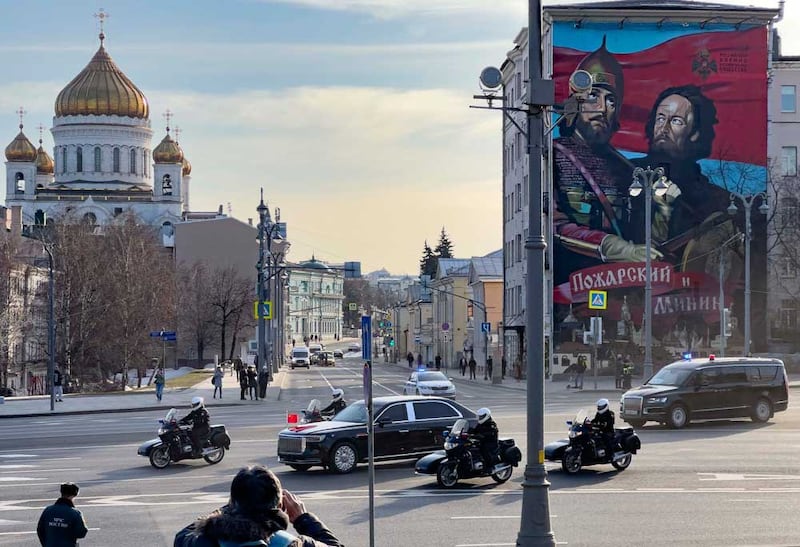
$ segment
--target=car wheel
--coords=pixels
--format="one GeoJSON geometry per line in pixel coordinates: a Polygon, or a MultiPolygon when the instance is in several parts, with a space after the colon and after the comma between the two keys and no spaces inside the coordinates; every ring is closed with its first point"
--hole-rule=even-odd
{"type": "Polygon", "coordinates": [[[415,395],[420,396],[420,390],[417,388],[415,391],[415,395]]]}
{"type": "Polygon", "coordinates": [[[448,462],[440,465],[437,471],[437,483],[442,487],[447,488],[451,488],[455,487],[459,479],[457,465],[453,462],[448,462]]]}
{"type": "Polygon", "coordinates": [[[566,450],[562,458],[562,469],[569,474],[575,474],[581,471],[582,464],[582,460],[580,452],[571,448],[566,450]]]}
{"type": "Polygon", "coordinates": [[[668,419],[667,423],[670,428],[675,429],[680,429],[688,425],[690,420],[688,411],[684,405],[680,404],[676,404],[671,407],[668,412],[668,419]]]}
{"type": "Polygon", "coordinates": [[[629,453],[625,457],[619,460],[612,460],[612,466],[616,469],[620,471],[627,469],[632,461],[632,457],[629,453]]]}
{"type": "Polygon", "coordinates": [[[626,419],[624,421],[626,422],[630,425],[635,428],[640,428],[644,426],[646,422],[645,420],[635,419],[626,419]]]}
{"type": "Polygon", "coordinates": [[[334,446],[329,458],[329,466],[336,474],[346,474],[351,472],[356,468],[357,462],[357,452],[355,447],[351,443],[344,442],[334,446]]]}
{"type": "Polygon", "coordinates": [[[755,404],[752,409],[751,418],[754,422],[761,423],[767,422],[772,415],[772,407],[770,401],[765,398],[760,398],[755,404]]]}
{"type": "Polygon", "coordinates": [[[312,466],[309,464],[288,464],[289,467],[296,471],[305,472],[303,471],[308,471],[312,466]]]}
{"type": "Polygon", "coordinates": [[[295,368],[293,364],[290,366],[291,371],[292,370],[294,370],[294,368],[295,368]]]}

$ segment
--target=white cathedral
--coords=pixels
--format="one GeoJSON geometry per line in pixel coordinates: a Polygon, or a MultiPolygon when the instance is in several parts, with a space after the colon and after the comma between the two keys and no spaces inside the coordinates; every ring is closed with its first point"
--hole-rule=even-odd
{"type": "Polygon", "coordinates": [[[151,151],[152,131],[148,101],[145,96],[114,62],[104,47],[105,35],[101,31],[99,48],[88,64],[57,96],[51,132],[54,140],[53,157],[39,144],[38,150],[25,135],[21,120],[19,133],[5,149],[7,177],[6,204],[14,225],[41,223],[66,216],[98,225],[113,223],[116,217],[132,211],[142,223],[161,228],[166,243],[171,238],[174,225],[183,219],[189,208],[189,190],[191,166],[178,143],[171,137],[169,127],[160,143],[151,151]]]}

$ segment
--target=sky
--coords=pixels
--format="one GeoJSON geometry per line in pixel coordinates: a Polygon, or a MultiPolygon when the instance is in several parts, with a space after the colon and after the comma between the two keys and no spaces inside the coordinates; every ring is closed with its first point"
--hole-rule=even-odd
{"type": "MultiPolygon", "coordinates": [[[[9,143],[16,134],[18,106],[25,108],[25,132],[34,143],[38,138],[37,125],[52,126],[53,105],[58,92],[86,65],[98,47],[98,22],[93,16],[102,7],[109,16],[105,23],[106,47],[114,61],[150,100],[154,147],[164,135],[166,109],[175,113],[171,125],[181,127],[180,142],[192,165],[191,210],[223,210],[243,221],[255,217],[261,186],[270,208],[279,207],[291,241],[290,260],[360,261],[364,273],[384,267],[394,274],[417,274],[424,241],[434,246],[444,226],[459,257],[481,256],[502,248],[501,120],[498,113],[468,108],[479,90],[477,77],[484,66],[500,66],[518,31],[528,23],[526,0],[180,0],[26,1],[0,0],[5,25],[0,37],[0,131],[9,143]]],[[[800,25],[800,1],[791,0],[780,27],[784,54],[800,55],[800,34],[787,31],[800,25]]],[[[735,1],[731,4],[777,7],[777,0],[735,1]]],[[[46,129],[43,146],[50,151],[54,142],[46,129]]],[[[562,0],[544,4],[574,3],[562,0]]]]}

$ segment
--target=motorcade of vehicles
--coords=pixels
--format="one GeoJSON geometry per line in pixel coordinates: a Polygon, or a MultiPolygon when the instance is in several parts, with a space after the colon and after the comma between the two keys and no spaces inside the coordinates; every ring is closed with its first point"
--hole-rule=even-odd
{"type": "Polygon", "coordinates": [[[333,354],[334,358],[344,358],[344,352],[340,349],[335,349],[337,350],[333,350],[333,354]]]}
{"type": "Polygon", "coordinates": [[[437,371],[430,371],[423,368],[411,373],[404,386],[404,394],[409,395],[415,394],[418,395],[437,396],[455,399],[456,395],[456,388],[452,381],[444,373],[437,371]]]}
{"type": "Polygon", "coordinates": [[[186,425],[181,425],[177,419],[177,412],[176,408],[171,408],[163,419],[159,421],[158,438],[148,440],[139,447],[137,453],[142,456],[149,458],[150,463],[154,468],[161,469],[165,468],[172,462],[176,462],[187,459],[203,459],[210,464],[218,464],[224,457],[225,453],[230,447],[231,440],[224,425],[211,425],[209,434],[199,455],[193,452],[189,433],[193,427],[186,425]]]}
{"type": "Polygon", "coordinates": [[[307,346],[309,350],[312,355],[319,352],[323,350],[323,345],[318,343],[312,343],[307,346]]]}
{"type": "Polygon", "coordinates": [[[650,421],[659,422],[675,429],[683,428],[693,421],[750,417],[755,422],[766,422],[773,417],[775,412],[785,411],[788,406],[788,379],[783,361],[778,359],[737,357],[717,358],[711,354],[708,358],[692,358],[674,362],[664,367],[642,385],[623,393],[620,405],[620,417],[633,426],[640,427],[650,421]]]}
{"type": "Polygon", "coordinates": [[[322,415],[320,411],[321,407],[321,402],[317,399],[312,399],[306,409],[301,411],[302,417],[297,414],[287,414],[287,424],[298,424],[313,423],[327,420],[331,417],[322,415]]]}
{"type": "Polygon", "coordinates": [[[310,362],[311,355],[308,347],[303,346],[299,346],[292,349],[290,356],[290,367],[292,370],[296,367],[303,367],[310,368],[310,362]]]}
{"type": "Polygon", "coordinates": [[[313,358],[315,358],[315,364],[319,366],[335,366],[336,362],[333,352],[324,350],[312,355],[313,358]]]}
{"type": "Polygon", "coordinates": [[[349,343],[347,347],[347,352],[361,352],[361,348],[360,344],[356,343],[349,343]]]}
{"type": "MultiPolygon", "coordinates": [[[[373,398],[374,428],[374,452],[376,461],[418,458],[440,449],[444,440],[442,432],[450,429],[457,420],[464,419],[474,426],[477,422],[475,413],[457,402],[443,398],[412,396],[389,396],[373,398]]],[[[329,421],[287,427],[279,433],[277,453],[279,461],[298,471],[304,471],[314,466],[321,466],[335,473],[350,473],[361,462],[366,462],[368,457],[367,434],[367,410],[364,400],[353,402],[329,421]]]]}
{"type": "Polygon", "coordinates": [[[444,441],[444,450],[437,451],[418,460],[415,465],[415,474],[435,475],[439,485],[445,488],[452,488],[456,486],[459,480],[480,477],[491,477],[496,483],[504,483],[512,477],[513,467],[518,466],[522,456],[513,438],[498,438],[499,449],[498,454],[500,461],[497,465],[486,467],[480,451],[480,441],[473,435],[469,434],[470,424],[466,419],[458,419],[449,431],[443,431],[444,441]]]}
{"type": "Polygon", "coordinates": [[[610,464],[619,471],[625,470],[632,463],[632,457],[641,447],[641,441],[634,431],[633,427],[615,427],[613,446],[614,450],[609,453],[600,433],[592,424],[585,410],[580,410],[574,419],[565,423],[569,426],[569,438],[550,443],[545,446],[545,458],[549,461],[560,461],[564,471],[570,474],[578,473],[585,466],[603,464],[610,464]]]}

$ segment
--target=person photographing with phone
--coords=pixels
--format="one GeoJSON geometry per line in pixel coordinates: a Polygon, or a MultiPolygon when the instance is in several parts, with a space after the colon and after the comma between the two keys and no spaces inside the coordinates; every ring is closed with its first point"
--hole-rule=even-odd
{"type": "Polygon", "coordinates": [[[305,505],[297,496],[282,488],[279,479],[265,467],[258,465],[242,468],[233,479],[228,504],[187,526],[176,534],[173,547],[345,547],[318,517],[306,511],[305,505]],[[289,524],[293,525],[296,534],[288,532],[289,524]]]}

